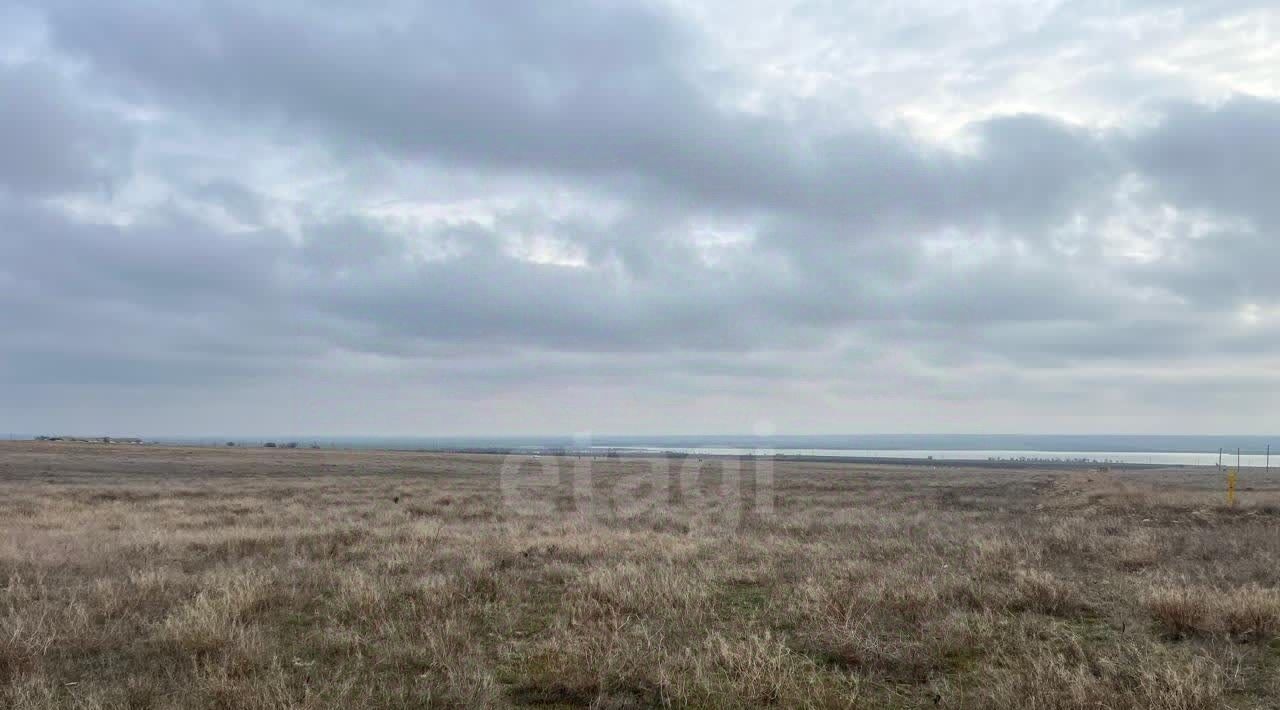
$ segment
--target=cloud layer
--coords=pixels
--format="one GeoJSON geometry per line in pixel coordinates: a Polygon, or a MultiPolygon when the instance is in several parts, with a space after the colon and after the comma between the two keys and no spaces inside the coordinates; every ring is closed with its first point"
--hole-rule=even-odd
{"type": "Polygon", "coordinates": [[[294,432],[429,434],[595,431],[749,431],[763,421],[779,431],[1265,431],[1268,406],[1280,401],[1279,209],[1270,193],[1280,172],[1280,86],[1264,68],[1280,19],[1266,4],[1218,1],[1187,8],[1083,2],[977,3],[882,10],[838,3],[601,2],[329,3],[85,2],[0,3],[7,49],[0,56],[0,386],[7,402],[0,429],[156,433],[294,432]]]}

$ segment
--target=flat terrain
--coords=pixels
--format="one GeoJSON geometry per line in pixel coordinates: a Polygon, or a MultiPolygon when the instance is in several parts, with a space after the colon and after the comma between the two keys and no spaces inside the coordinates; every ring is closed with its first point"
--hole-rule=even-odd
{"type": "Polygon", "coordinates": [[[1280,705],[1280,477],[1245,471],[1238,506],[1227,507],[1216,471],[993,470],[789,462],[765,466],[731,460],[505,459],[501,456],[0,442],[0,708],[165,708],[669,707],[1133,708],[1270,708],[1280,705]]]}

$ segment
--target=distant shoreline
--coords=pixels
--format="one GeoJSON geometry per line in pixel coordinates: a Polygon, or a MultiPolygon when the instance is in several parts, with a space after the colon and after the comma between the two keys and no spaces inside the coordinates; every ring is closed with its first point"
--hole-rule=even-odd
{"type": "MultiPolygon", "coordinates": [[[[671,460],[705,459],[718,460],[732,459],[750,461],[764,459],[792,463],[825,463],[947,468],[1034,469],[1096,469],[1104,467],[1112,469],[1198,468],[1194,465],[1183,464],[1109,463],[1105,462],[1060,460],[948,459],[905,457],[848,456],[830,455],[803,455],[779,453],[761,455],[753,454],[686,454],[677,452],[619,451],[614,458],[643,459],[665,458],[671,460]]],[[[547,456],[565,458],[610,458],[610,453],[524,451],[515,449],[443,449],[417,451],[423,453],[503,455],[547,456]]]]}
{"type": "Polygon", "coordinates": [[[293,455],[341,451],[346,454],[381,453],[464,456],[468,455],[550,457],[577,459],[588,457],[595,459],[665,459],[675,461],[694,459],[755,461],[761,459],[792,463],[879,465],[900,467],[1064,470],[1098,470],[1213,469],[1213,465],[1037,459],[978,459],[872,456],[858,456],[789,454],[781,451],[771,454],[735,453],[696,453],[626,450],[595,451],[537,450],[524,447],[459,447],[441,448],[317,446],[309,442],[270,442],[276,445],[252,444],[220,445],[216,443],[176,443],[117,438],[104,442],[102,438],[65,437],[46,439],[16,439],[4,441],[0,444],[39,444],[51,446],[67,445],[87,447],[145,447],[149,449],[204,449],[287,453],[293,455]]]}

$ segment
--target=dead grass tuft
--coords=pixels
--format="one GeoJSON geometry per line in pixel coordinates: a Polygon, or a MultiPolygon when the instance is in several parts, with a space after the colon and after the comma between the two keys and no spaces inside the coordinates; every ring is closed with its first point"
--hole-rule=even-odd
{"type": "Polygon", "coordinates": [[[1155,589],[1147,595],[1147,606],[1152,616],[1165,631],[1176,636],[1206,636],[1224,634],[1237,641],[1257,641],[1268,642],[1280,635],[1280,591],[1251,584],[1245,586],[1224,590],[1203,586],[1185,586],[1155,589]]]}
{"type": "Polygon", "coordinates": [[[600,459],[593,464],[591,511],[575,509],[569,475],[529,490],[533,513],[504,505],[498,478],[501,458],[490,456],[55,445],[0,442],[0,708],[19,710],[218,707],[256,709],[476,707],[921,708],[1259,709],[1278,706],[1280,545],[1269,506],[1280,506],[1280,483],[1251,472],[1241,506],[1222,510],[1214,481],[1178,471],[1077,473],[778,462],[769,515],[755,509],[756,483],[747,476],[737,522],[722,505],[729,491],[711,464],[689,482],[628,479],[647,469],[643,461],[600,459]],[[610,498],[620,491],[645,492],[644,506],[610,498]]]}
{"type": "Polygon", "coordinates": [[[1223,596],[1219,603],[1219,611],[1225,631],[1237,638],[1270,641],[1280,635],[1280,591],[1274,588],[1263,588],[1255,584],[1235,589],[1223,596]]]}
{"type": "Polygon", "coordinates": [[[1215,616],[1214,593],[1207,589],[1182,587],[1170,589],[1156,589],[1148,593],[1145,603],[1151,615],[1168,633],[1178,636],[1197,634],[1207,634],[1215,632],[1215,616]]]}
{"type": "Polygon", "coordinates": [[[1171,657],[1162,649],[1144,644],[1116,646],[1097,650],[1074,649],[1061,651],[1027,649],[1017,656],[1006,658],[1003,666],[996,669],[975,694],[975,703],[994,710],[1021,710],[1025,708],[1056,710],[1143,708],[1153,710],[1207,710],[1225,707],[1232,689],[1229,675],[1221,665],[1205,657],[1171,657]]]}

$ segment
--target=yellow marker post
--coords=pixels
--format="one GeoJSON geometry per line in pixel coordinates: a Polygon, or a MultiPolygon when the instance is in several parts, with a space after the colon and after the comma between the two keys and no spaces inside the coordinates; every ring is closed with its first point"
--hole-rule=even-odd
{"type": "Polygon", "coordinates": [[[1234,506],[1236,502],[1236,488],[1238,476],[1238,469],[1229,469],[1227,475],[1226,484],[1227,482],[1227,502],[1229,506],[1234,506]]]}

